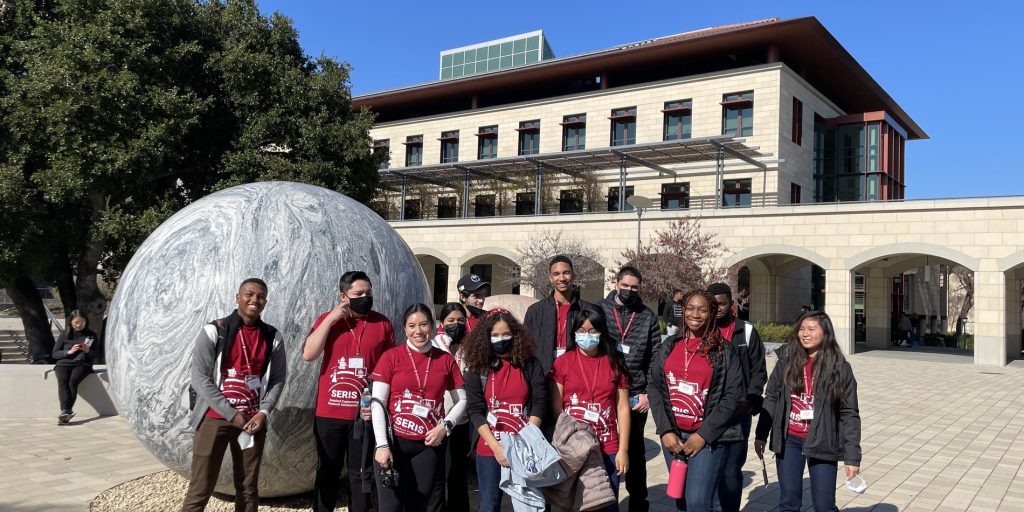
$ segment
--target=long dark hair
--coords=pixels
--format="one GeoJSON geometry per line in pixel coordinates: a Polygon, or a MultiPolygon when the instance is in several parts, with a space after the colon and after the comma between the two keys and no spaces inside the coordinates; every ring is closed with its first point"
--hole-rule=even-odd
{"type": "Polygon", "coordinates": [[[528,330],[524,328],[510,312],[502,309],[496,309],[487,313],[474,328],[464,339],[463,346],[463,362],[465,369],[481,374],[490,368],[492,363],[499,358],[491,346],[490,338],[494,325],[500,321],[505,321],[508,325],[513,337],[513,347],[511,351],[511,361],[513,365],[519,365],[534,355],[535,345],[528,330]]]}
{"type": "Polygon", "coordinates": [[[81,318],[85,321],[85,325],[83,329],[83,334],[88,328],[89,320],[86,314],[79,309],[73,309],[68,315],[66,319],[65,335],[68,340],[74,338],[80,334],[71,326],[72,319],[81,318]]]}
{"type": "Polygon", "coordinates": [[[703,333],[692,333],[700,336],[701,342],[696,352],[710,361],[717,360],[722,357],[723,347],[723,340],[715,321],[719,307],[717,302],[710,292],[703,290],[692,290],[684,294],[682,299],[683,309],[678,328],[684,339],[689,329],[686,323],[686,306],[693,297],[699,296],[707,300],[709,316],[703,333]]]}
{"type": "Polygon", "coordinates": [[[432,309],[422,303],[417,303],[408,307],[403,314],[403,333],[406,324],[410,316],[416,313],[421,313],[428,319],[431,325],[430,330],[431,332],[435,331],[436,327],[432,309]]]}
{"type": "MultiPolygon", "coordinates": [[[[600,336],[598,346],[600,353],[608,356],[609,363],[616,377],[620,375],[628,375],[624,359],[622,355],[618,350],[608,331],[606,318],[602,311],[592,306],[588,306],[583,308],[576,314],[572,323],[572,335],[575,336],[576,331],[581,327],[584,322],[589,321],[594,329],[600,332],[600,336]]],[[[576,345],[573,350],[582,350],[576,345]]]]}
{"type": "Polygon", "coordinates": [[[438,324],[443,324],[444,319],[451,313],[454,311],[458,311],[462,313],[464,317],[468,317],[468,313],[464,305],[458,302],[448,302],[439,311],[436,318],[438,324]]]}
{"type": "Polygon", "coordinates": [[[817,322],[822,331],[823,337],[821,346],[818,351],[812,369],[812,382],[816,383],[815,388],[824,390],[825,396],[831,404],[838,405],[845,399],[841,374],[845,360],[835,336],[835,330],[828,315],[820,311],[811,311],[802,315],[793,328],[786,349],[788,358],[784,372],[784,383],[794,392],[805,392],[804,368],[809,358],[807,351],[799,341],[799,330],[804,321],[811,320],[817,322]]]}

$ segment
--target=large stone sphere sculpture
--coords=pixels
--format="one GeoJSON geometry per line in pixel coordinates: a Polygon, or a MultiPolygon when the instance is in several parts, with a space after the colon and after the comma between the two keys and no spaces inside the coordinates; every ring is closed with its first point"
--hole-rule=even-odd
{"type": "MultiPolygon", "coordinates": [[[[120,279],[110,308],[107,327],[108,363],[112,390],[119,412],[145,446],[168,466],[187,477],[191,465],[192,435],[188,425],[188,395],[191,352],[197,335],[204,324],[235,310],[235,295],[242,279],[256,276],[268,282],[269,294],[263,319],[281,330],[287,345],[288,375],[283,394],[271,416],[260,476],[261,495],[270,497],[297,494],[311,489],[317,461],[312,428],[319,361],[308,363],[301,360],[303,342],[317,316],[337,303],[339,275],[348,270],[364,270],[373,282],[376,310],[391,318],[401,338],[401,314],[410,304],[428,301],[427,284],[414,255],[396,232],[376,214],[352,198],[319,187],[285,182],[265,182],[234,187],[213,194],[179,211],[151,234],[134,256],[120,279]]],[[[233,494],[229,450],[221,470],[217,491],[233,494]]]]}

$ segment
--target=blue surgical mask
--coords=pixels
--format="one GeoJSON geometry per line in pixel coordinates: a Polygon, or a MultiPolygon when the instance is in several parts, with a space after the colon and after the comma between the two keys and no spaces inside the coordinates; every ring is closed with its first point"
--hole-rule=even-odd
{"type": "Polygon", "coordinates": [[[580,333],[575,333],[575,344],[584,350],[590,350],[598,346],[600,339],[600,334],[580,333]]]}
{"type": "Polygon", "coordinates": [[[512,349],[513,345],[513,337],[496,337],[492,336],[490,339],[492,348],[496,354],[503,354],[508,353],[512,349]]]}

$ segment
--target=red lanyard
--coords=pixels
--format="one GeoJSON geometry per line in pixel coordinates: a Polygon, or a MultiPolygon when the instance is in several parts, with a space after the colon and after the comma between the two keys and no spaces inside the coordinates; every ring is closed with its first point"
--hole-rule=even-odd
{"type": "MultiPolygon", "coordinates": [[[[352,336],[356,344],[356,355],[359,356],[361,355],[361,341],[362,337],[365,332],[366,324],[364,320],[362,327],[358,336],[358,338],[355,333],[355,328],[349,323],[349,319],[345,318],[346,325],[349,329],[349,332],[352,336]]],[[[356,323],[357,327],[359,323],[357,318],[356,323]]]]}
{"type": "Polygon", "coordinates": [[[582,349],[577,348],[576,351],[577,362],[582,376],[585,384],[585,388],[590,396],[590,403],[594,403],[594,385],[591,385],[590,380],[587,375],[587,372],[585,372],[582,363],[582,357],[588,357],[582,354],[582,349]]]}
{"type": "MultiPolygon", "coordinates": [[[[692,360],[697,354],[696,350],[691,353],[689,346],[689,339],[688,337],[684,343],[684,380],[688,380],[688,371],[690,364],[692,360]]],[[[699,341],[697,347],[699,350],[699,341]]]]}
{"type": "MultiPolygon", "coordinates": [[[[245,364],[246,371],[244,372],[248,375],[253,373],[253,369],[251,363],[251,359],[248,352],[247,339],[246,341],[245,331],[240,329],[239,332],[241,338],[242,348],[242,352],[245,364]]],[[[259,337],[259,330],[255,332],[256,339],[254,344],[253,342],[253,352],[255,353],[258,347],[259,337]]]]}
{"type": "Polygon", "coordinates": [[[623,330],[619,315],[616,308],[613,305],[612,309],[613,313],[620,335],[620,342],[624,344],[627,335],[635,318],[636,312],[631,313],[629,321],[626,326],[625,330],[623,330]]]}
{"type": "MultiPolygon", "coordinates": [[[[490,400],[493,402],[497,402],[496,387],[497,375],[496,371],[491,380],[491,395],[490,400]]],[[[508,388],[508,383],[510,379],[512,368],[508,367],[506,373],[503,385],[503,390],[508,388]]],[[[509,364],[508,362],[502,362],[502,368],[509,364]]]]}
{"type": "MultiPolygon", "coordinates": [[[[805,384],[804,393],[808,400],[812,399],[814,394],[813,383],[813,376],[811,368],[810,369],[806,364],[804,370],[805,384]]],[[[811,363],[809,366],[813,366],[813,359],[808,359],[811,363]]]]}
{"type": "Polygon", "coordinates": [[[425,387],[429,378],[430,368],[431,370],[430,351],[433,349],[428,349],[427,353],[425,354],[427,358],[427,366],[424,378],[421,383],[418,369],[411,353],[411,349],[406,344],[406,349],[416,378],[420,393],[420,397],[421,399],[425,398],[425,387]]]}
{"type": "Polygon", "coordinates": [[[568,321],[567,317],[563,322],[558,322],[560,305],[557,301],[555,304],[556,322],[558,324],[556,328],[556,334],[557,338],[555,342],[555,348],[561,348],[566,347],[567,340],[566,339],[567,331],[566,333],[567,328],[566,324],[568,321]]]}

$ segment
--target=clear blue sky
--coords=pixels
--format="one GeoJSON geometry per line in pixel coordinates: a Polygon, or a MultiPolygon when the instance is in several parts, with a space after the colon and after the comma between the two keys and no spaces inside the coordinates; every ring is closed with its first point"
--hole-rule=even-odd
{"type": "Polygon", "coordinates": [[[259,3],[263,12],[279,11],[293,19],[305,51],[311,55],[325,54],[353,65],[352,88],[355,95],[437,79],[439,51],[542,28],[557,57],[698,29],[766,18],[815,16],[929,135],[931,139],[907,143],[907,197],[911,199],[1024,194],[1021,133],[1005,128],[1024,125],[1024,65],[1024,1],[951,2],[862,0],[858,2],[808,1],[602,1],[420,2],[398,2],[338,0],[264,0],[259,3]]]}

